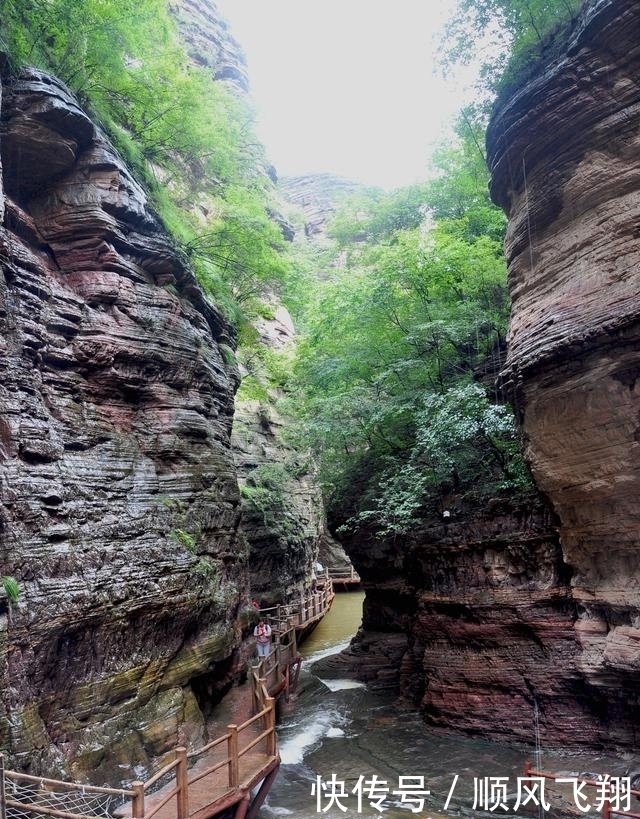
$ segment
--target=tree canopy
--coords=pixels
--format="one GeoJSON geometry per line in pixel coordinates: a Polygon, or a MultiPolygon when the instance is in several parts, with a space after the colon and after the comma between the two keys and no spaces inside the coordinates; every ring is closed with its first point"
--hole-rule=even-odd
{"type": "Polygon", "coordinates": [[[253,115],[248,101],[233,93],[207,69],[193,63],[182,46],[166,0],[7,0],[3,7],[3,25],[0,46],[8,54],[10,69],[26,63],[49,70],[65,81],[98,120],[151,195],[157,211],[196,270],[204,287],[236,322],[251,308],[256,297],[266,285],[277,285],[286,275],[283,234],[271,217],[273,185],[267,174],[265,154],[253,131],[253,115]]]}
{"type": "MultiPolygon", "coordinates": [[[[329,226],[329,242],[300,244],[292,260],[273,214],[273,189],[263,151],[254,134],[251,107],[186,56],[165,0],[6,0],[0,45],[9,55],[10,69],[27,62],[56,72],[91,109],[150,192],[158,212],[205,288],[239,326],[247,375],[240,394],[267,402],[285,390],[290,411],[300,419],[301,440],[316,456],[333,523],[345,529],[364,527],[383,536],[406,531],[453,505],[465,510],[497,494],[528,492],[531,483],[520,453],[514,418],[498,386],[509,310],[502,242],[506,219],[489,201],[483,151],[485,99],[461,114],[456,139],[435,153],[430,181],[387,193],[369,187],[349,196],[329,226]],[[260,297],[273,286],[284,288],[302,333],[295,360],[264,349],[245,317],[268,309],[260,297]]],[[[484,83],[492,94],[511,68],[541,48],[556,30],[575,18],[580,0],[460,0],[445,37],[443,65],[477,58],[476,42],[493,42],[484,59],[484,83]]]]}
{"type": "Polygon", "coordinates": [[[583,5],[591,0],[458,0],[455,10],[444,30],[440,50],[440,62],[444,71],[448,72],[457,64],[479,62],[479,80],[477,84],[478,104],[484,106],[486,112],[496,93],[511,83],[539,59],[540,54],[573,25],[583,5]]]}
{"type": "Polygon", "coordinates": [[[503,357],[508,305],[502,243],[505,222],[503,214],[488,201],[486,166],[467,125],[461,127],[459,143],[436,156],[440,172],[426,185],[394,192],[366,191],[348,201],[329,227],[344,263],[324,272],[300,320],[306,331],[298,349],[296,372],[296,401],[304,419],[304,431],[319,460],[333,523],[352,528],[365,525],[382,534],[404,531],[432,515],[454,495],[462,505],[507,490],[524,491],[530,484],[520,455],[513,417],[494,384],[503,357]]]}

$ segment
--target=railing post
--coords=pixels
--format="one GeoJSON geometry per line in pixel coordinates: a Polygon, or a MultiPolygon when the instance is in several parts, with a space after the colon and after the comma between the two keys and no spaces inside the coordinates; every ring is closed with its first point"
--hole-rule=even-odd
{"type": "Polygon", "coordinates": [[[602,819],[611,819],[611,815],[612,811],[611,806],[611,792],[609,788],[605,785],[603,791],[603,801],[601,811],[601,815],[602,819]]]}
{"type": "Polygon", "coordinates": [[[132,803],[132,819],[143,819],[145,810],[145,802],[144,783],[140,781],[135,781],[132,785],[133,796],[132,803]]]}
{"type": "Polygon", "coordinates": [[[176,782],[178,791],[177,796],[177,819],[188,819],[189,813],[188,771],[187,770],[187,749],[183,746],[175,748],[177,762],[176,771],[176,782]]]}
{"type": "Polygon", "coordinates": [[[272,697],[268,697],[266,701],[268,708],[267,720],[269,732],[267,736],[267,755],[271,757],[276,755],[276,738],[275,699],[272,697]]]}
{"type": "Polygon", "coordinates": [[[4,755],[0,753],[0,819],[6,819],[6,805],[5,798],[6,800],[5,779],[5,772],[4,755]]]}
{"type": "Polygon", "coordinates": [[[236,724],[227,725],[228,737],[228,759],[229,781],[229,787],[238,787],[239,781],[238,728],[236,724]]]}

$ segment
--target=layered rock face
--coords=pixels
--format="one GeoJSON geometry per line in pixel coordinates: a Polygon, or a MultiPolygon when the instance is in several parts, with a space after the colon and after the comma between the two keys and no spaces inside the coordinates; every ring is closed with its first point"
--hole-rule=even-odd
{"type": "Polygon", "coordinates": [[[189,54],[195,63],[209,69],[216,80],[226,81],[243,94],[248,92],[249,86],[246,64],[239,45],[231,33],[228,25],[219,13],[215,4],[209,0],[172,0],[169,5],[170,10],[178,25],[181,38],[187,48],[189,54]]]}
{"type": "Polygon", "coordinates": [[[573,744],[590,743],[592,727],[591,712],[582,690],[579,669],[580,646],[573,628],[575,610],[567,583],[567,572],[558,543],[553,516],[539,500],[517,506],[506,500],[496,500],[483,509],[461,511],[406,538],[383,544],[359,535],[357,541],[345,544],[362,578],[366,592],[363,629],[341,661],[373,686],[398,691],[404,699],[418,707],[430,725],[511,740],[534,742],[533,717],[537,707],[545,743],[550,746],[573,736],[573,744]]]}
{"type": "Polygon", "coordinates": [[[637,227],[640,217],[640,91],[638,87],[640,7],[627,0],[593,4],[560,57],[549,54],[533,78],[497,107],[488,135],[493,197],[509,214],[506,248],[513,305],[507,371],[526,441],[526,454],[549,507],[541,499],[524,507],[497,501],[482,510],[466,510],[406,538],[383,544],[362,535],[346,546],[366,586],[364,628],[341,661],[377,686],[398,688],[436,726],[533,743],[537,719],[543,747],[638,748],[640,715],[636,676],[640,667],[639,522],[640,298],[637,227]]]}
{"type": "Polygon", "coordinates": [[[637,3],[623,0],[592,4],[561,57],[546,62],[520,90],[499,102],[488,135],[493,197],[510,216],[506,244],[513,309],[509,337],[508,369],[527,442],[526,452],[539,488],[547,495],[559,519],[562,555],[571,573],[570,598],[575,609],[573,640],[577,650],[558,659],[575,666],[575,680],[591,713],[593,741],[636,745],[640,708],[635,692],[640,659],[640,298],[638,224],[640,220],[640,90],[638,86],[640,10],[637,3]]]}
{"type": "MultiPolygon", "coordinates": [[[[242,525],[250,550],[249,564],[252,594],[264,608],[285,601],[297,601],[310,588],[321,546],[328,539],[322,494],[310,459],[290,442],[287,427],[292,422],[277,410],[278,390],[265,390],[266,398],[259,400],[239,397],[236,407],[232,440],[242,497],[242,525]]],[[[271,315],[256,322],[261,342],[266,349],[276,354],[286,355],[295,343],[295,332],[292,320],[285,308],[274,301],[271,315]]]]}
{"type": "Polygon", "coordinates": [[[234,426],[233,443],[243,501],[242,527],[250,548],[249,568],[252,594],[264,608],[285,601],[297,601],[310,586],[325,524],[320,487],[303,456],[286,443],[286,420],[269,404],[256,401],[240,401],[238,405],[234,426]]]}
{"type": "Polygon", "coordinates": [[[175,254],[148,206],[145,196],[110,145],[61,84],[43,73],[29,71],[3,82],[1,136],[3,225],[0,230],[0,368],[1,573],[15,575],[22,591],[19,603],[0,615],[1,746],[11,754],[12,763],[43,772],[58,770],[103,782],[139,779],[177,743],[198,744],[204,733],[203,709],[230,677],[241,634],[239,606],[246,597],[246,549],[239,531],[240,503],[230,437],[237,373],[231,364],[229,329],[175,254]]]}
{"type": "Polygon", "coordinates": [[[279,180],[279,187],[286,199],[302,209],[305,217],[304,230],[306,237],[317,237],[323,234],[327,222],[336,211],[336,205],[340,198],[357,191],[361,186],[357,183],[327,174],[315,174],[298,177],[284,177],[279,180]]]}

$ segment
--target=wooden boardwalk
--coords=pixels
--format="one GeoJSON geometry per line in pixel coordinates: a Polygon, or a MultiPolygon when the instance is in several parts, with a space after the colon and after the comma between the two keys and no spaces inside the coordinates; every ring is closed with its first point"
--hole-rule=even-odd
{"type": "Polygon", "coordinates": [[[297,603],[283,604],[270,608],[260,609],[261,614],[269,621],[275,631],[281,628],[281,624],[288,624],[295,629],[297,641],[300,642],[322,619],[330,609],[335,597],[333,582],[329,574],[329,570],[325,570],[324,574],[317,579],[315,590],[305,596],[297,603]]]}
{"type": "Polygon", "coordinates": [[[181,747],[175,749],[172,760],[145,782],[135,782],[127,788],[99,787],[33,776],[5,769],[0,754],[0,819],[93,819],[112,816],[118,819],[210,819],[231,808],[235,819],[253,819],[266,797],[280,765],[276,731],[276,698],[295,687],[302,659],[297,651],[298,638],[314,627],[330,608],[334,595],[328,574],[312,593],[303,598],[295,607],[277,607],[266,612],[272,625],[273,643],[271,653],[250,668],[248,699],[244,711],[254,714],[240,724],[229,724],[223,734],[201,748],[191,751],[181,747]]]}
{"type": "Polygon", "coordinates": [[[342,588],[343,590],[354,589],[361,585],[361,579],[359,575],[352,566],[346,569],[329,568],[328,573],[334,588],[342,588]]]}

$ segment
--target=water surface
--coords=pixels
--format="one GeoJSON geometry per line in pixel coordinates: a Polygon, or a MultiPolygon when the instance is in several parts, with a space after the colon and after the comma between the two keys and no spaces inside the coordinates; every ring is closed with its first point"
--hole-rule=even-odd
{"type": "MultiPolygon", "coordinates": [[[[346,646],[360,624],[363,592],[339,593],[329,614],[301,647],[304,660],[297,694],[289,704],[283,704],[279,727],[281,771],[259,815],[260,819],[291,816],[297,819],[376,817],[395,819],[455,816],[484,817],[499,815],[542,816],[542,812],[532,804],[515,814],[500,807],[488,812],[473,806],[486,782],[495,783],[508,794],[508,804],[514,804],[525,760],[534,759],[535,748],[513,747],[480,739],[436,732],[426,726],[416,712],[401,707],[389,697],[376,694],[353,680],[323,679],[313,674],[313,662],[346,646]],[[422,786],[429,794],[413,795],[413,800],[425,799],[421,810],[419,801],[411,801],[407,785],[422,786]],[[328,785],[319,798],[311,791],[320,784],[328,785]],[[332,802],[332,792],[346,795],[332,802]]],[[[569,777],[586,771],[607,772],[623,776],[629,761],[598,756],[576,758],[545,754],[541,747],[539,761],[546,770],[562,771],[569,777]]],[[[567,796],[564,804],[573,809],[554,814],[558,816],[582,815],[567,796]]],[[[532,747],[536,738],[532,715],[532,747]]]]}

